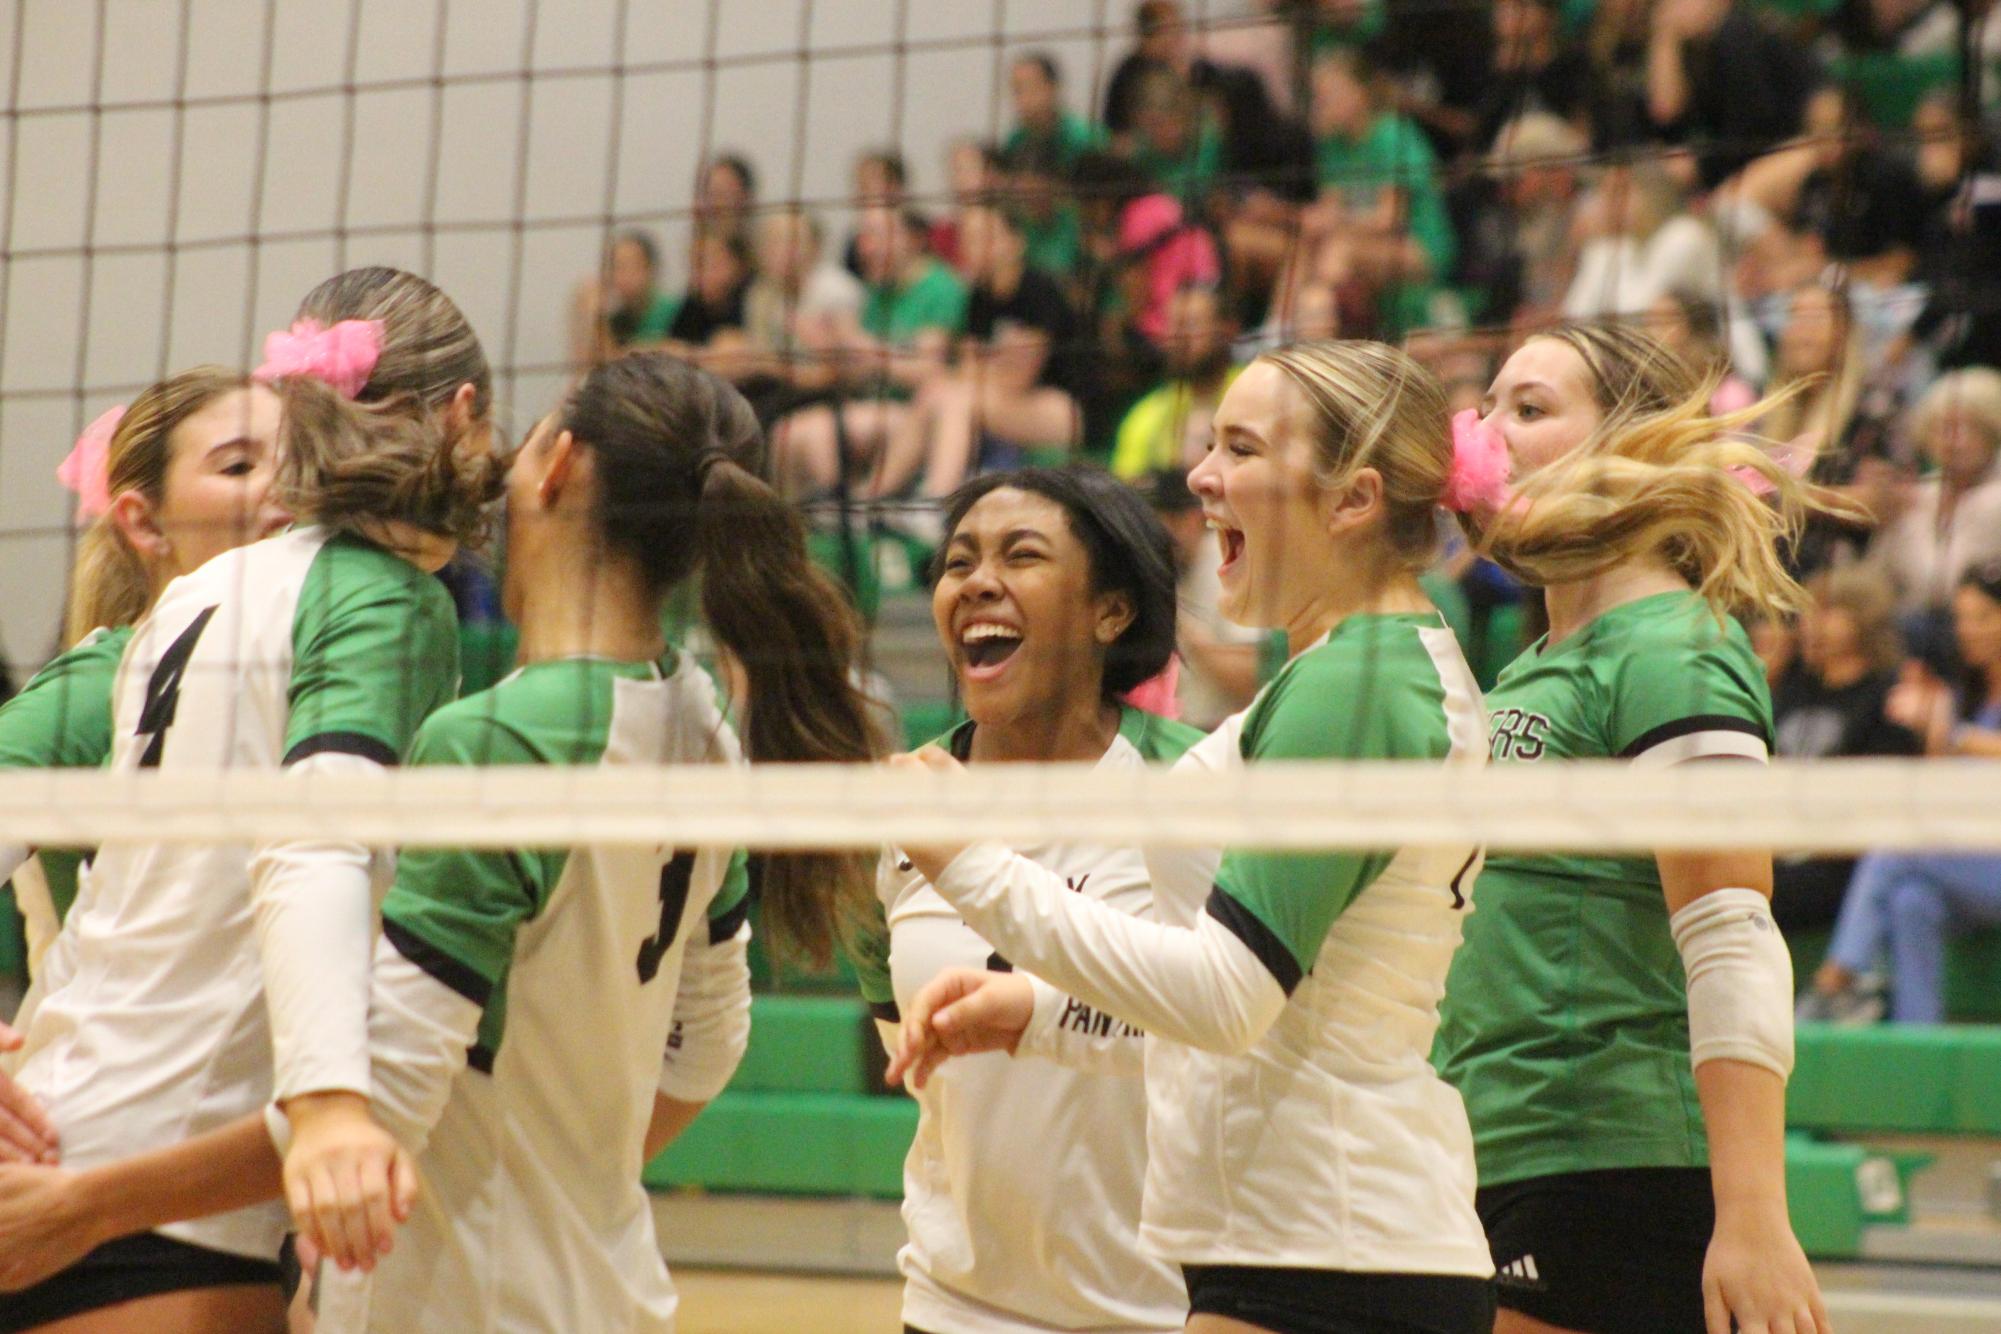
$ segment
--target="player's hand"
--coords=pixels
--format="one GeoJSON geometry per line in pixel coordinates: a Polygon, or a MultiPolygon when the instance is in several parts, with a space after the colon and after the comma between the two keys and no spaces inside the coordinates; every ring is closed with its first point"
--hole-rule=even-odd
{"type": "Polygon", "coordinates": [[[908,1080],[913,1088],[923,1088],[934,1070],[951,1056],[996,1051],[1014,1052],[1033,1014],[1033,990],[1028,978],[1019,974],[967,969],[947,969],[927,984],[904,1010],[899,1046],[885,1075],[892,1086],[908,1080]]]}
{"type": "MultiPolygon", "coordinates": [[[[961,772],[964,766],[946,751],[936,745],[929,745],[912,752],[892,755],[884,762],[893,770],[943,773],[961,772]]],[[[964,845],[906,846],[900,849],[918,871],[935,884],[937,877],[964,849],[964,845]]]]}
{"type": "Polygon", "coordinates": [[[85,1206],[76,1174],[64,1168],[3,1162],[0,1166],[0,1291],[18,1291],[67,1268],[108,1238],[99,1235],[90,1211],[85,1206]]]}
{"type": "MultiPolygon", "coordinates": [[[[53,1123],[38,1099],[17,1084],[5,1072],[0,1072],[0,1163],[53,1164],[59,1161],[59,1139],[53,1123]]],[[[18,1031],[5,1024],[0,1024],[0,1052],[19,1049],[24,1040],[18,1031]]]]}
{"type": "Polygon", "coordinates": [[[331,1260],[343,1270],[372,1268],[378,1258],[390,1251],[395,1227],[410,1216],[418,1184],[414,1162],[391,1135],[375,1123],[361,1094],[327,1091],[289,1099],[283,1106],[294,1135],[283,1168],[285,1191],[299,1237],[302,1254],[331,1260]]]}
{"type": "Polygon", "coordinates": [[[1833,1328],[1814,1275],[1781,1206],[1758,1209],[1721,1210],[1705,1261],[1703,1287],[1707,1334],[1731,1334],[1733,1328],[1743,1334],[1832,1334],[1833,1328]]]}

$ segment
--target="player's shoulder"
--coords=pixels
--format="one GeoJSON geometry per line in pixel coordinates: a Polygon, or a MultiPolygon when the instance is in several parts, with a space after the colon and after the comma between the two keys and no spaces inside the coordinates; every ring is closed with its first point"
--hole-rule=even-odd
{"type": "Polygon", "coordinates": [[[318,540],[312,553],[308,578],[336,600],[398,598],[408,600],[429,610],[452,610],[451,597],[435,576],[383,547],[353,534],[338,533],[330,535],[305,534],[306,541],[318,540]]]}
{"type": "Polygon", "coordinates": [[[126,647],[132,638],[133,628],[130,624],[116,627],[101,627],[93,630],[70,648],[48,662],[22,689],[22,696],[65,681],[74,682],[80,677],[103,678],[108,682],[115,673],[126,647]]]}
{"type": "Polygon", "coordinates": [[[411,746],[412,764],[525,764],[546,762],[537,738],[540,729],[536,724],[546,710],[546,692],[526,674],[518,673],[495,685],[447,703],[434,711],[420,725],[411,746]]]}
{"type": "Polygon", "coordinates": [[[1185,723],[1128,706],[1122,710],[1120,734],[1138,754],[1142,761],[1149,763],[1174,763],[1207,735],[1202,730],[1185,723]]]}

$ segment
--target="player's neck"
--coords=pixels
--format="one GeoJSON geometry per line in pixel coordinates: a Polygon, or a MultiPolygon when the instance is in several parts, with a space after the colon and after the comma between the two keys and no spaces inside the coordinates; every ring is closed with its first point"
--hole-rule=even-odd
{"type": "Polygon", "coordinates": [[[1587,580],[1552,586],[1544,590],[1550,625],[1547,643],[1555,645],[1601,615],[1633,601],[1666,592],[1685,591],[1690,587],[1686,579],[1666,564],[1654,559],[1621,562],[1587,580]]]}
{"type": "Polygon", "coordinates": [[[552,569],[522,590],[519,659],[523,664],[579,657],[595,657],[621,661],[652,661],[664,651],[658,599],[648,593],[635,572],[607,562],[586,570],[575,568],[552,569]]]}
{"type": "Polygon", "coordinates": [[[974,727],[969,757],[974,762],[1095,762],[1103,757],[1118,732],[1122,711],[1116,706],[1096,699],[1070,707],[1007,722],[974,727]]]}
{"type": "Polygon", "coordinates": [[[1341,622],[1355,615],[1428,613],[1436,609],[1414,575],[1400,565],[1384,557],[1371,562],[1368,553],[1358,553],[1343,562],[1351,577],[1328,583],[1319,595],[1300,607],[1281,627],[1286,634],[1289,656],[1297,656],[1330,635],[1341,622]]]}

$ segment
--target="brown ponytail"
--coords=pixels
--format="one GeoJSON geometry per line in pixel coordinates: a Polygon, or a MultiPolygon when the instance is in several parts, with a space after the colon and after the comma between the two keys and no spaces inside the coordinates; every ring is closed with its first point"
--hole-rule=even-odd
{"type": "MultiPolygon", "coordinates": [[[[699,570],[704,618],[718,645],[738,663],[748,683],[748,702],[739,721],[745,752],[753,763],[866,761],[876,756],[868,702],[853,678],[861,643],[860,625],[840,587],[808,559],[803,525],[796,511],[757,475],[763,440],[750,405],[726,381],[662,353],[631,355],[596,367],[580,384],[562,413],[562,425],[593,453],[598,471],[597,541],[634,562],[660,598],[699,570]]],[[[778,950],[826,962],[836,942],[850,934],[869,895],[873,855],[830,851],[773,853],[762,857],[761,917],[778,950]]]]}
{"type": "MultiPolygon", "coordinates": [[[[131,402],[118,424],[107,447],[107,493],[112,497],[135,490],[156,506],[163,503],[173,456],[172,436],[182,423],[225,394],[248,387],[249,377],[214,366],[199,366],[151,385],[131,402]]],[[[64,648],[72,647],[94,629],[132,624],[144,614],[152,602],[152,574],[107,514],[95,518],[78,539],[62,636],[64,648]]]]}

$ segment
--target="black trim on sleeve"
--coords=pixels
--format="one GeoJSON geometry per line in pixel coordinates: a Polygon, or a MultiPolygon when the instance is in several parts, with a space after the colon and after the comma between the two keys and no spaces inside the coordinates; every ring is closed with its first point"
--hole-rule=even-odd
{"type": "Polygon", "coordinates": [[[483,1008],[491,996],[493,985],[475,970],[427,942],[393,920],[385,917],[382,923],[383,935],[405,959],[444,986],[483,1008]]]}
{"type": "Polygon", "coordinates": [[[476,1043],[467,1049],[467,1063],[469,1068],[490,1076],[493,1072],[496,1055],[495,1051],[483,1043],[476,1043]]]}
{"type": "Polygon", "coordinates": [[[360,733],[344,731],[328,731],[301,739],[285,754],[282,765],[289,766],[313,755],[328,753],[355,755],[387,767],[396,767],[401,759],[392,748],[377,738],[360,733]]]}
{"type": "Polygon", "coordinates": [[[1631,759],[1659,745],[1682,736],[1709,731],[1732,731],[1756,737],[1770,749],[1771,740],[1763,726],[1735,715],[1714,715],[1694,715],[1662,724],[1642,734],[1621,751],[1618,758],[1631,759]]]}
{"type": "Polygon", "coordinates": [[[713,947],[732,939],[747,920],[750,906],[747,892],[737,904],[718,917],[710,918],[708,924],[708,944],[713,947]]]}
{"type": "Polygon", "coordinates": [[[1284,942],[1247,908],[1233,898],[1219,886],[1214,886],[1205,906],[1205,911],[1245,944],[1271,974],[1289,998],[1303,978],[1304,972],[1284,942]]]}
{"type": "Polygon", "coordinates": [[[896,1001],[892,1000],[868,1003],[869,1011],[874,1019],[893,1024],[901,1024],[900,1008],[896,1001]]]}

